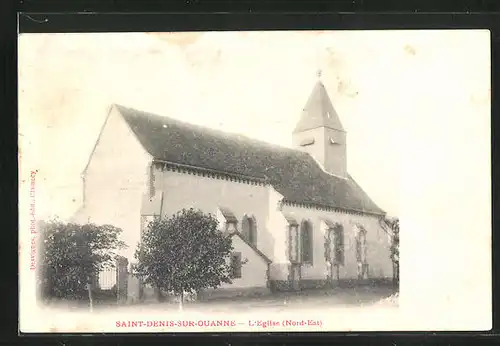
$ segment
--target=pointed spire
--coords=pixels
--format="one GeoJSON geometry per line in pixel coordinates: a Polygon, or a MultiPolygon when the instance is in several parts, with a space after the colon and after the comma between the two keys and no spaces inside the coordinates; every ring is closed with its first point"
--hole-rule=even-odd
{"type": "Polygon", "coordinates": [[[344,132],[344,129],[328,95],[326,89],[321,80],[321,70],[317,71],[318,80],[304,108],[300,119],[293,133],[295,133],[320,127],[325,127],[344,132]]]}

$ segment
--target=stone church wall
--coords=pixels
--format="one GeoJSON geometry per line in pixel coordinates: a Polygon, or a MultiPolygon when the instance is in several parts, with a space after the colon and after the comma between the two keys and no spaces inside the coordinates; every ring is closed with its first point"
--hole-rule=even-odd
{"type": "Polygon", "coordinates": [[[267,228],[267,222],[270,213],[269,202],[269,190],[267,186],[210,178],[192,174],[176,172],[165,170],[157,170],[155,178],[156,189],[163,191],[163,216],[169,216],[184,208],[192,208],[199,209],[206,213],[216,215],[218,207],[224,207],[228,209],[235,215],[239,222],[238,228],[241,229],[241,221],[245,215],[255,217],[257,232],[257,248],[272,260],[275,242],[272,234],[267,228]]]}
{"type": "Polygon", "coordinates": [[[84,179],[84,204],[81,212],[76,221],[80,223],[92,222],[98,224],[109,224],[121,228],[123,232],[120,238],[129,246],[120,253],[131,261],[139,238],[140,220],[140,213],[142,197],[147,187],[148,162],[151,158],[144,150],[119,113],[113,109],[108,117],[90,160],[84,179]]]}
{"type": "Polygon", "coordinates": [[[322,211],[308,208],[285,206],[283,211],[294,216],[299,223],[306,219],[311,222],[313,229],[313,241],[314,245],[313,256],[313,264],[302,264],[301,276],[307,287],[307,281],[315,282],[324,281],[329,274],[329,267],[326,262],[324,246],[325,240],[325,228],[322,220],[327,219],[331,221],[340,223],[344,229],[344,256],[345,260],[344,265],[339,267],[339,277],[340,281],[349,281],[357,278],[358,274],[356,255],[355,229],[356,223],[361,225],[367,230],[367,259],[369,266],[368,278],[376,280],[389,280],[392,276],[392,263],[390,259],[390,240],[388,235],[381,227],[378,222],[378,218],[374,216],[322,211]]]}
{"type": "Polygon", "coordinates": [[[202,299],[213,298],[219,296],[239,296],[260,295],[269,294],[270,292],[268,282],[268,263],[237,236],[232,236],[234,252],[240,252],[242,255],[243,264],[241,268],[241,278],[234,278],[232,284],[223,284],[219,289],[207,289],[200,293],[199,297],[202,299]]]}

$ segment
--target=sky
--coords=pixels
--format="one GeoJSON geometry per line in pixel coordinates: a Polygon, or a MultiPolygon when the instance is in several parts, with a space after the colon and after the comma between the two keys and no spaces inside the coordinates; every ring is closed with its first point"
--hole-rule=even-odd
{"type": "Polygon", "coordinates": [[[405,142],[410,136],[403,135],[410,122],[417,141],[424,141],[429,131],[442,131],[445,136],[448,118],[440,116],[445,112],[455,111],[457,126],[475,126],[467,119],[471,107],[489,106],[489,52],[471,31],[339,31],[335,32],[259,32],[22,34],[19,39],[19,111],[20,165],[28,170],[37,169],[37,209],[40,216],[55,215],[68,218],[80,206],[82,190],[80,174],[87,161],[110,105],[115,103],[227,131],[241,133],[251,137],[285,146],[291,146],[291,134],[317,78],[317,70],[322,69],[322,78],[347,133],[348,170],[378,205],[392,215],[400,215],[401,171],[402,159],[414,143],[405,142]]]}

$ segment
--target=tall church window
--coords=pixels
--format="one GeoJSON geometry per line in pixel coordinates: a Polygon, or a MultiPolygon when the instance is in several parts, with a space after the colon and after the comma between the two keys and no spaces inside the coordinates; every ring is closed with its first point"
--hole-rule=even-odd
{"type": "Polygon", "coordinates": [[[256,221],[254,217],[251,217],[245,216],[242,221],[242,234],[245,239],[250,243],[255,246],[257,245],[257,232],[256,221]]]}
{"type": "Polygon", "coordinates": [[[300,253],[299,232],[298,226],[297,224],[293,224],[289,226],[289,260],[294,263],[299,262],[300,260],[300,253]]]}
{"type": "Polygon", "coordinates": [[[301,233],[300,231],[301,241],[302,262],[310,264],[314,263],[313,262],[313,231],[311,222],[307,221],[303,221],[301,227],[301,233]]]}
{"type": "Polygon", "coordinates": [[[364,227],[360,225],[357,225],[356,230],[356,239],[355,237],[356,245],[356,256],[358,267],[358,278],[367,278],[368,274],[367,250],[367,239],[366,235],[367,233],[364,227]]]}
{"type": "Polygon", "coordinates": [[[344,230],[342,225],[340,224],[336,224],[332,231],[333,235],[334,256],[334,260],[333,262],[338,265],[344,265],[344,230]]]}

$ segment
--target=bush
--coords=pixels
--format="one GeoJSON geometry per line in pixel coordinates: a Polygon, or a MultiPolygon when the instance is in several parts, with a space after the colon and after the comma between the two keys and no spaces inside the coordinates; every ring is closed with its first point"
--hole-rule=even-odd
{"type": "Polygon", "coordinates": [[[113,266],[117,250],[125,246],[118,238],[122,231],[118,228],[108,225],[99,226],[92,224],[81,225],[56,221],[41,222],[40,232],[42,241],[40,257],[40,267],[39,284],[41,285],[43,298],[84,299],[88,299],[88,292],[85,284],[95,281],[100,270],[113,266]]]}

